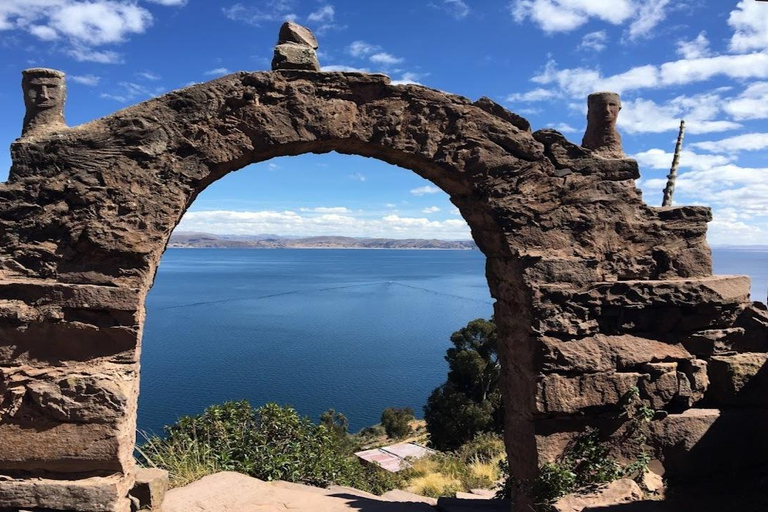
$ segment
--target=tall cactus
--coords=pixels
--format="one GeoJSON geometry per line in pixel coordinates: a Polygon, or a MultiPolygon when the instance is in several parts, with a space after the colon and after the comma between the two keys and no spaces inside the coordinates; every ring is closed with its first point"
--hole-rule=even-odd
{"type": "Polygon", "coordinates": [[[663,192],[663,199],[662,206],[672,206],[672,201],[674,193],[681,150],[684,136],[685,126],[685,121],[681,120],[679,132],[671,168],[666,186],[663,192]]]}

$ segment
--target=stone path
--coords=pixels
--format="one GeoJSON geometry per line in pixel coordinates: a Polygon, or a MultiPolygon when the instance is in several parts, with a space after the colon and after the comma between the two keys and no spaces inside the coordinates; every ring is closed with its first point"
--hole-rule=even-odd
{"type": "MultiPolygon", "coordinates": [[[[298,512],[435,512],[436,508],[427,503],[418,501],[407,493],[393,493],[384,498],[351,488],[335,486],[325,489],[287,482],[265,482],[236,472],[222,472],[204,478],[187,486],[169,491],[162,506],[163,512],[281,512],[288,510],[298,512]]],[[[453,510],[508,510],[509,506],[501,502],[488,503],[493,508],[485,508],[482,500],[453,500],[446,502],[445,508],[438,503],[437,510],[449,512],[453,510]],[[466,508],[471,503],[471,508],[466,508]]]]}

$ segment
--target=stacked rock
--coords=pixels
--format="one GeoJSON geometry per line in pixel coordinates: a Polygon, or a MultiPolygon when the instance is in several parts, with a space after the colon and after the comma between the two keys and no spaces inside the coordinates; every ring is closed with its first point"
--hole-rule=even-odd
{"type": "Polygon", "coordinates": [[[278,43],[275,48],[272,63],[272,70],[283,70],[287,69],[298,70],[320,71],[320,67],[316,52],[318,44],[314,34],[307,28],[292,22],[285,22],[280,29],[278,43]]]}

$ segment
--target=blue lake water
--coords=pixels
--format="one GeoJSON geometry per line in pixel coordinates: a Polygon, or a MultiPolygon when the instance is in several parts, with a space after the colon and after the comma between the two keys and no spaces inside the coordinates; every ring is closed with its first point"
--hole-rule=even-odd
{"type": "MultiPolygon", "coordinates": [[[[445,379],[447,366],[443,358],[451,333],[475,318],[488,318],[492,313],[492,302],[484,275],[484,256],[478,251],[168,249],[147,300],[147,317],[143,342],[139,429],[157,432],[183,415],[195,414],[214,403],[245,398],[256,406],[269,401],[293,405],[300,413],[315,418],[331,407],[348,415],[352,431],[377,422],[383,409],[390,406],[410,406],[419,414],[429,393],[445,379]]],[[[715,273],[752,275],[753,298],[764,301],[768,284],[768,251],[714,250],[715,273]]]]}

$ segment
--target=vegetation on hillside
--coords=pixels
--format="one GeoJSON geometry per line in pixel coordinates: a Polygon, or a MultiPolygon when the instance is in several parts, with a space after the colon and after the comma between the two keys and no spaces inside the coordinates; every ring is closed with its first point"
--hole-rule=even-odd
{"type": "Polygon", "coordinates": [[[175,425],[166,428],[166,437],[150,437],[139,449],[139,462],[144,465],[169,470],[173,486],[184,485],[208,474],[224,470],[240,472],[264,480],[283,480],[325,487],[331,484],[346,485],[378,494],[394,488],[400,483],[398,477],[378,468],[363,465],[352,455],[351,447],[342,442],[347,438],[339,435],[344,423],[338,413],[330,411],[324,415],[324,424],[318,425],[298,414],[294,409],[270,403],[254,410],[246,400],[210,406],[201,415],[181,418],[175,425]],[[327,427],[329,422],[336,426],[327,427]]]}
{"type": "Polygon", "coordinates": [[[455,450],[474,439],[478,434],[485,432],[501,432],[503,427],[503,413],[499,386],[500,368],[497,355],[497,342],[496,327],[493,320],[476,319],[451,335],[452,347],[448,349],[445,358],[449,365],[449,370],[446,382],[432,392],[424,409],[431,444],[437,449],[443,451],[455,450]]]}
{"type": "Polygon", "coordinates": [[[384,409],[381,416],[381,424],[384,429],[387,436],[393,439],[401,439],[406,437],[412,433],[411,422],[415,419],[413,409],[409,407],[403,408],[391,408],[384,409]]]}

